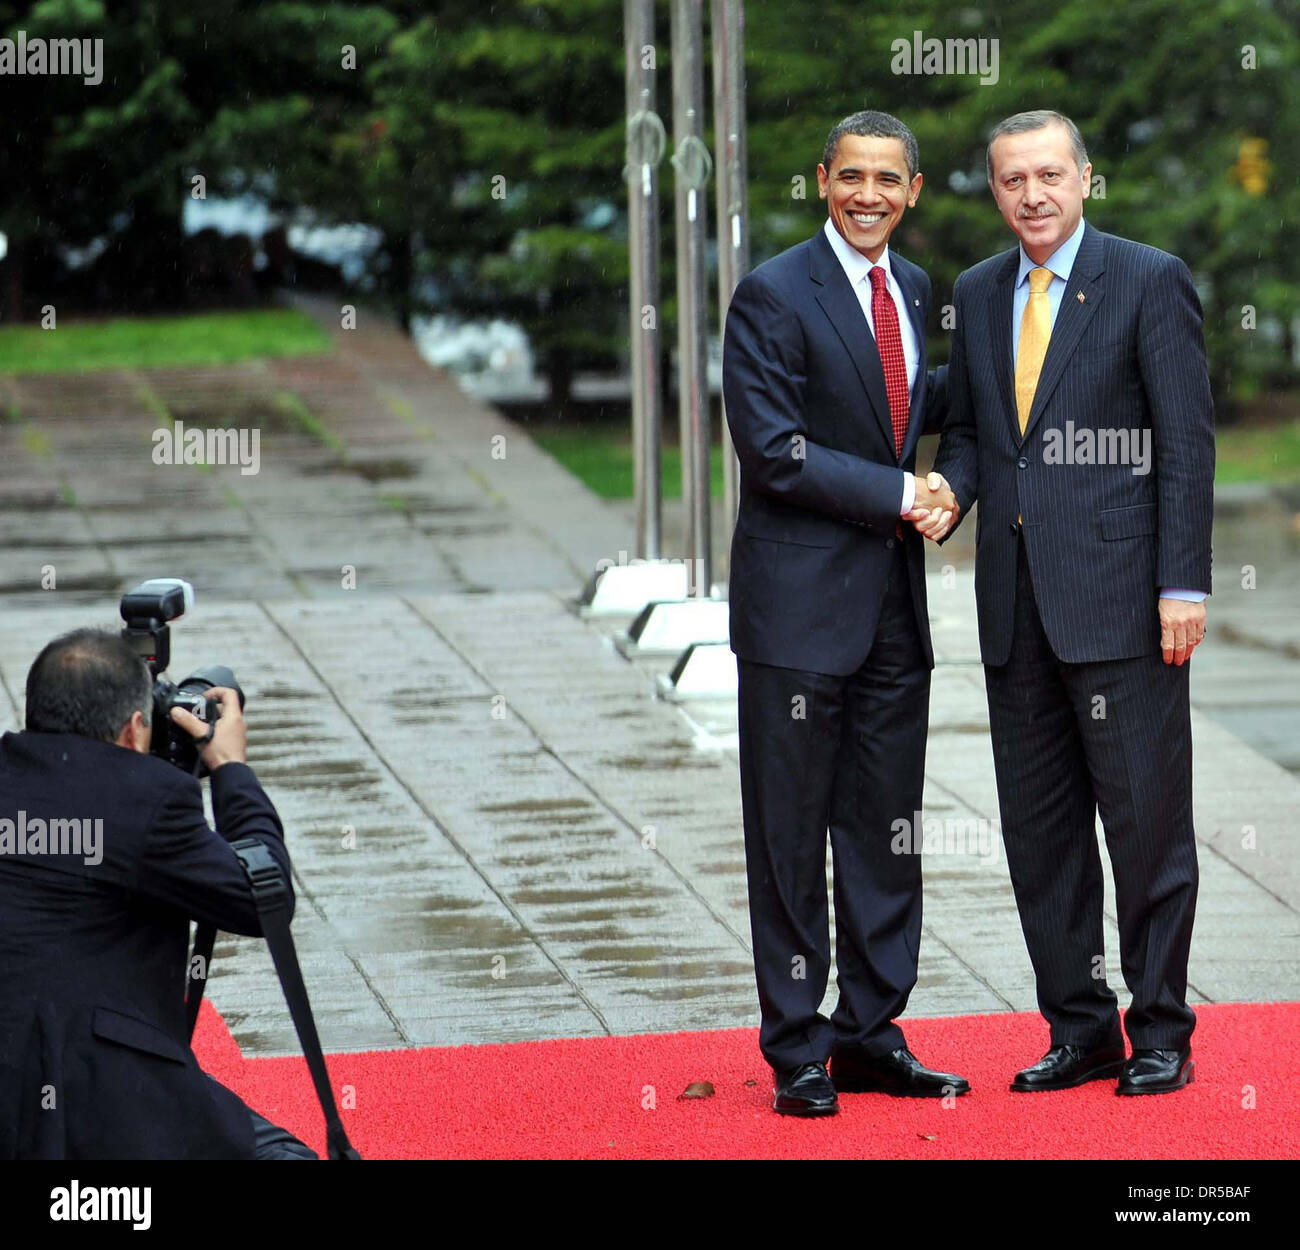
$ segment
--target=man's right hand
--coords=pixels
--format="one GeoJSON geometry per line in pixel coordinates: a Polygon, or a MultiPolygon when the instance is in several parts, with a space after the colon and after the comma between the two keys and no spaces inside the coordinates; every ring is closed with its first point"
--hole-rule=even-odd
{"type": "MultiPolygon", "coordinates": [[[[227,762],[246,762],[246,726],[238,695],[232,688],[214,687],[206,692],[206,697],[219,705],[220,717],[216,721],[212,739],[199,752],[210,773],[227,762]]],[[[197,739],[206,737],[210,723],[202,721],[186,710],[180,707],[171,709],[171,719],[197,739]]]]}

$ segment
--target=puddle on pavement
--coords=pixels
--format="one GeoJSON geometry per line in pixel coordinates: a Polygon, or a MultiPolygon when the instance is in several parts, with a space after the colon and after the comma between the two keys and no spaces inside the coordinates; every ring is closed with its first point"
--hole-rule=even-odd
{"type": "MultiPolygon", "coordinates": [[[[592,962],[615,962],[625,966],[635,975],[650,975],[661,976],[670,973],[685,975],[689,959],[698,957],[698,949],[677,947],[669,944],[648,944],[636,945],[626,941],[585,947],[577,953],[579,958],[592,962]]],[[[710,965],[699,964],[695,975],[701,975],[710,965]]]]}
{"type": "Polygon", "coordinates": [[[605,757],[600,760],[601,766],[634,771],[696,771],[716,769],[717,761],[710,756],[693,754],[675,747],[672,755],[652,755],[605,757]]]}
{"type": "Polygon", "coordinates": [[[404,689],[385,697],[384,702],[395,710],[412,710],[435,709],[460,703],[472,702],[480,706],[485,696],[481,695],[463,695],[444,697],[431,696],[425,691],[414,689],[404,689]]]}
{"type": "Polygon", "coordinates": [[[661,909],[657,905],[620,903],[617,907],[598,906],[586,908],[570,907],[553,919],[595,924],[610,921],[626,922],[631,920],[652,919],[661,914],[661,909]]]}
{"type": "Polygon", "coordinates": [[[382,779],[378,772],[357,761],[345,758],[332,761],[318,760],[299,765],[287,764],[277,765],[262,761],[258,766],[259,776],[287,789],[307,789],[318,788],[327,792],[348,792],[380,785],[382,779]]]}
{"type": "Polygon", "coordinates": [[[579,809],[594,811],[599,810],[587,800],[580,798],[558,798],[554,799],[525,799],[504,803],[481,804],[478,809],[481,813],[553,813],[579,809]]]}
{"type": "Polygon", "coordinates": [[[475,710],[480,709],[487,695],[482,694],[466,694],[443,697],[431,697],[428,693],[417,690],[405,690],[385,697],[383,703],[391,713],[391,721],[394,725],[411,726],[438,725],[455,725],[462,721],[466,704],[475,710]]]}
{"type": "Polygon", "coordinates": [[[534,949],[531,939],[505,910],[479,899],[454,898],[435,894],[427,896],[402,896],[400,909],[391,901],[372,910],[352,910],[342,915],[332,916],[328,897],[321,903],[333,929],[349,949],[374,953],[438,954],[437,962],[430,962],[427,970],[454,968],[491,970],[492,955],[510,956],[526,948],[534,949]]]}
{"type": "Polygon", "coordinates": [[[288,731],[297,731],[318,727],[318,722],[311,719],[302,719],[284,718],[276,719],[259,716],[255,721],[250,720],[248,728],[250,739],[254,734],[261,735],[279,735],[288,731]]]}
{"type": "Polygon", "coordinates": [[[301,688],[282,683],[273,683],[259,689],[256,696],[259,700],[276,699],[288,701],[311,701],[318,700],[324,697],[321,692],[301,688]]]}
{"type": "Polygon", "coordinates": [[[388,480],[403,480],[418,477],[419,467],[415,462],[398,457],[365,459],[337,458],[325,461],[298,465],[297,470],[303,476],[309,477],[336,474],[350,474],[372,484],[388,480]]]}
{"type": "Polygon", "coordinates": [[[304,434],[301,423],[272,397],[266,395],[223,391],[220,396],[201,396],[193,399],[170,392],[162,397],[170,417],[181,421],[188,427],[211,426],[260,429],[263,434],[274,433],[304,434]]]}
{"type": "MultiPolygon", "coordinates": [[[[663,979],[668,983],[656,990],[649,987],[638,992],[648,997],[666,999],[699,997],[717,993],[721,985],[734,979],[742,982],[745,995],[753,995],[754,973],[752,960],[728,961],[701,960],[697,958],[672,964],[663,970],[663,979]]],[[[632,975],[646,977],[656,974],[632,971],[632,975]]]]}
{"type": "Polygon", "coordinates": [[[468,525],[464,524],[442,525],[418,524],[417,529],[425,537],[446,538],[471,537],[483,537],[497,535],[509,532],[513,528],[510,522],[486,521],[478,524],[468,525]]]}
{"type": "MultiPolygon", "coordinates": [[[[503,840],[509,842],[534,841],[545,836],[545,830],[556,827],[565,828],[575,828],[579,826],[590,826],[592,822],[607,819],[606,814],[600,809],[593,806],[588,811],[571,813],[539,813],[535,815],[519,817],[526,823],[541,827],[531,831],[525,830],[504,835],[503,840]]],[[[607,827],[599,830],[591,829],[583,832],[601,833],[607,831],[607,827]]]]}
{"type": "Polygon", "coordinates": [[[596,902],[606,902],[612,899],[662,899],[676,896],[676,891],[665,887],[643,886],[634,888],[625,880],[614,882],[598,882],[582,887],[541,886],[511,890],[511,897],[518,902],[531,905],[546,906],[555,906],[596,902]]]}
{"type": "MultiPolygon", "coordinates": [[[[692,871],[701,875],[718,876],[745,875],[745,866],[743,848],[738,845],[736,858],[734,860],[702,865],[693,866],[692,871]]],[[[738,838],[743,838],[743,834],[738,834],[738,838]]]]}
{"type": "Polygon", "coordinates": [[[391,723],[396,726],[404,726],[417,727],[433,725],[454,725],[459,723],[460,717],[448,712],[425,714],[412,711],[392,714],[391,723]]]}
{"type": "MultiPolygon", "coordinates": [[[[55,550],[72,550],[84,548],[97,548],[98,544],[94,538],[88,537],[63,538],[51,535],[33,536],[13,535],[3,539],[3,544],[6,550],[46,549],[55,550]]],[[[115,547],[121,545],[120,540],[114,538],[113,543],[115,547]]]]}
{"type": "Polygon", "coordinates": [[[440,503],[435,500],[416,496],[408,496],[405,501],[410,508],[422,515],[445,516],[475,514],[483,511],[481,503],[440,503]]]}
{"type": "MultiPolygon", "coordinates": [[[[553,845],[548,849],[533,855],[523,854],[499,855],[494,858],[494,862],[504,868],[528,869],[532,868],[545,869],[555,866],[557,855],[562,855],[565,864],[581,863],[586,861],[608,859],[610,852],[608,845],[581,849],[568,845],[553,845]]],[[[596,834],[604,834],[610,837],[617,836],[617,831],[610,829],[590,831],[596,834]]]]}
{"type": "Polygon", "coordinates": [[[566,914],[547,924],[543,929],[547,941],[552,944],[561,942],[574,944],[591,941],[616,943],[627,937],[627,930],[616,923],[608,923],[596,926],[588,925],[572,925],[572,917],[566,914]]]}
{"type": "Polygon", "coordinates": [[[4,518],[5,514],[12,513],[15,520],[21,523],[27,513],[39,511],[67,510],[71,513],[77,509],[59,489],[28,494],[6,491],[0,492],[0,519],[4,518]]]}

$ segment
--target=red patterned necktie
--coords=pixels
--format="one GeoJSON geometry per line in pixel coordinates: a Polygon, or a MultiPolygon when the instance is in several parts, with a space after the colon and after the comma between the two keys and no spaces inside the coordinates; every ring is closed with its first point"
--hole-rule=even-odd
{"type": "Polygon", "coordinates": [[[896,306],[887,289],[885,269],[877,264],[869,272],[872,288],[872,314],[875,334],[885,378],[894,436],[896,456],[900,456],[908,425],[909,393],[906,364],[896,306]]]}
{"type": "MultiPolygon", "coordinates": [[[[876,331],[876,347],[880,347],[880,364],[885,373],[885,392],[889,397],[889,416],[894,428],[894,455],[902,456],[902,440],[907,437],[907,358],[902,351],[902,334],[898,326],[898,312],[885,281],[884,265],[871,265],[871,321],[876,331]]],[[[894,537],[902,542],[902,520],[894,523],[894,537]]]]}

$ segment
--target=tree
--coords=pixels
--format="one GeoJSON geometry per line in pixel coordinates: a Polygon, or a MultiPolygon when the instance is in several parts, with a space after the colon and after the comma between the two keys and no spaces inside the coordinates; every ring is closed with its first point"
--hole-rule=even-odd
{"type": "Polygon", "coordinates": [[[0,133],[0,177],[7,192],[0,202],[0,227],[9,239],[6,306],[11,316],[22,315],[22,291],[37,274],[42,285],[54,282],[56,249],[100,243],[101,302],[110,307],[177,304],[185,299],[181,241],[183,200],[200,189],[211,195],[255,187],[274,198],[280,183],[304,182],[303,170],[329,168],[329,153],[322,150],[313,123],[358,113],[365,102],[364,84],[339,65],[345,42],[370,47],[396,30],[399,21],[380,8],[348,4],[258,3],[254,0],[139,0],[107,6],[98,0],[46,0],[30,5],[0,5],[0,21],[7,36],[102,39],[103,78],[96,86],[73,77],[3,76],[0,80],[6,125],[0,133]]]}
{"type": "Polygon", "coordinates": [[[551,381],[553,399],[566,400],[575,368],[616,360],[626,333],[621,292],[627,269],[625,234],[617,205],[623,154],[621,17],[603,0],[509,0],[493,5],[487,21],[477,4],[446,3],[393,40],[371,78],[376,119],[382,125],[361,178],[385,216],[402,215],[397,231],[419,242],[412,268],[440,303],[464,312],[511,317],[524,325],[551,381]]]}

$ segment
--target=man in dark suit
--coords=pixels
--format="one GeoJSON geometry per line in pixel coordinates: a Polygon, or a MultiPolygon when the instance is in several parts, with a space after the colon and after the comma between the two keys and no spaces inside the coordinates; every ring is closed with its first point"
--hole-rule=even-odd
{"type": "MultiPolygon", "coordinates": [[[[218,834],[206,824],[199,782],[149,752],[152,683],[146,665],[119,636],[81,629],[49,643],[33,664],[27,679],[25,731],[0,738],[0,1158],[113,1159],[316,1158],[305,1145],[265,1120],[201,1071],[189,1046],[185,1001],[189,919],[205,920],[226,931],[257,936],[261,927],[247,878],[229,843],[250,836],[264,843],[279,863],[292,900],[290,866],[279,817],[244,760],[246,731],[236,693],[220,688],[209,692],[222,711],[202,754],[210,771],[218,834]]],[[[199,739],[209,728],[182,709],[172,718],[199,739]]]]}
{"type": "Polygon", "coordinates": [[[1185,263],[1156,249],[1101,233],[1082,220],[1092,172],[1081,136],[1067,117],[1043,111],[1016,115],[995,127],[988,149],[988,178],[1000,210],[1021,243],[962,274],[955,288],[956,321],[948,377],[950,411],[936,462],[965,514],[978,496],[976,597],[1007,862],[1052,1043],[1043,1060],[1015,1075],[1013,1091],[1059,1089],[1117,1075],[1119,1094],[1172,1092],[1193,1078],[1186,974],[1198,879],[1192,816],[1188,658],[1203,636],[1209,587],[1215,437],[1200,305],[1185,263]],[[1099,810],[1114,873],[1122,971],[1133,998],[1124,1022],[1133,1050],[1127,1061],[1114,994],[1106,984],[1103,948],[1103,881],[1095,829],[1099,810]]]}
{"type": "Polygon", "coordinates": [[[775,1075],[775,1111],[818,1116],[837,1111],[836,1089],[938,1097],[967,1092],[962,1077],[927,1069],[910,1053],[897,1023],[916,979],[921,922],[920,857],[893,851],[895,821],[911,822],[921,805],[932,655],[925,594],[923,541],[916,528],[941,524],[953,496],[912,475],[917,442],[928,420],[942,416],[942,378],[926,377],[925,330],[931,287],[926,273],[888,249],[890,235],[921,190],[916,141],[906,126],[889,115],[864,111],[832,129],[817,174],[829,219],[816,235],[753,270],[737,287],[726,319],[723,370],[726,415],[740,464],[740,500],[730,562],[730,638],[738,659],[740,760],[750,915],[761,1018],[760,1046],[775,1075]],[[839,1003],[829,1021],[820,1011],[830,967],[825,851],[828,828],[833,850],[839,1003]]]}

